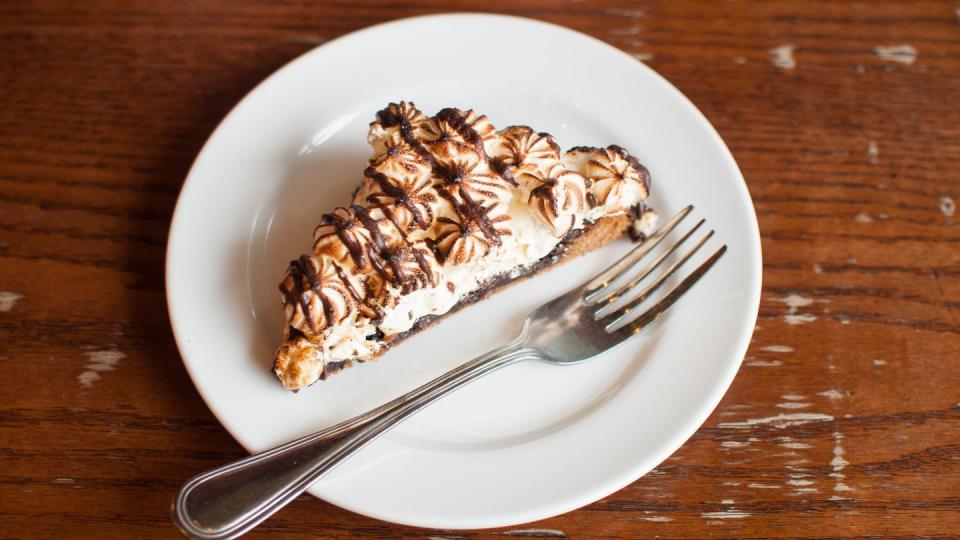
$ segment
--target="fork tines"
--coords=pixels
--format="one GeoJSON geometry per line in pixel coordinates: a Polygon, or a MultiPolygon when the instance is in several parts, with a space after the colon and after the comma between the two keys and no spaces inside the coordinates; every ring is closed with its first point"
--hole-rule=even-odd
{"type": "Polygon", "coordinates": [[[655,292],[715,234],[711,229],[690,249],[644,287],[640,285],[704,224],[704,219],[699,220],[696,224],[643,267],[634,278],[622,285],[614,285],[640,265],[641,261],[675,229],[693,209],[692,204],[679,212],[654,233],[648,239],[587,284],[583,298],[587,304],[598,306],[594,313],[595,320],[605,322],[605,330],[609,333],[637,333],[661,316],[673,303],[696,283],[717,261],[727,251],[727,246],[723,245],[660,300],[647,310],[637,309],[655,292]]]}

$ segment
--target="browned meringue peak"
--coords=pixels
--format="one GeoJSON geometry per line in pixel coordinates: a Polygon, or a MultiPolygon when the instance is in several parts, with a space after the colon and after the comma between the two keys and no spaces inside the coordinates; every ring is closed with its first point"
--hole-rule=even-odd
{"type": "Polygon", "coordinates": [[[433,178],[429,175],[408,175],[390,176],[378,173],[369,167],[366,173],[368,177],[354,196],[354,203],[371,208],[371,213],[378,213],[377,219],[383,218],[391,222],[402,235],[409,235],[418,230],[425,231],[433,224],[442,201],[433,187],[433,178]]]}
{"type": "Polygon", "coordinates": [[[366,271],[360,275],[366,287],[367,296],[360,306],[360,310],[363,316],[373,320],[381,319],[385,310],[394,307],[402,296],[423,288],[436,287],[440,282],[442,271],[442,265],[437,259],[438,254],[430,239],[415,241],[397,241],[386,248],[378,266],[374,270],[366,271]]]}
{"type": "Polygon", "coordinates": [[[387,261],[383,278],[395,288],[401,294],[408,294],[413,291],[424,288],[437,286],[441,277],[442,268],[431,245],[426,241],[419,241],[395,246],[387,261]]]}
{"type": "Polygon", "coordinates": [[[501,245],[501,236],[513,234],[506,224],[510,219],[506,212],[505,205],[490,202],[482,203],[473,200],[469,191],[462,188],[458,191],[442,190],[441,194],[451,203],[454,211],[438,217],[436,224],[436,245],[444,263],[451,264],[463,264],[485,255],[492,247],[501,245]]]}
{"type": "Polygon", "coordinates": [[[456,191],[461,190],[466,190],[473,200],[486,204],[503,205],[508,204],[513,195],[510,183],[501,176],[490,170],[483,156],[468,148],[451,156],[437,157],[434,172],[438,186],[456,191]]]}
{"type": "Polygon", "coordinates": [[[298,390],[313,383],[317,380],[325,377],[325,364],[322,348],[302,337],[291,340],[285,340],[276,353],[273,371],[287,390],[298,390]]]}
{"type": "Polygon", "coordinates": [[[496,136],[495,130],[485,115],[478,115],[472,110],[465,111],[455,108],[445,108],[419,125],[419,137],[423,145],[436,157],[450,156],[460,151],[469,150],[476,152],[485,158],[484,143],[496,136]]]}
{"type": "Polygon", "coordinates": [[[356,275],[329,259],[304,256],[291,262],[286,277],[280,285],[286,317],[290,326],[299,331],[311,340],[319,339],[325,329],[354,317],[358,311],[359,305],[367,293],[363,283],[356,275]]]}
{"type": "Polygon", "coordinates": [[[459,109],[452,109],[455,115],[463,118],[463,125],[467,126],[477,133],[481,140],[484,144],[494,139],[497,135],[494,127],[485,115],[479,115],[471,109],[464,113],[459,109]]]}
{"type": "Polygon", "coordinates": [[[357,214],[358,204],[348,208],[338,207],[332,212],[322,216],[320,225],[315,229],[313,250],[316,257],[329,257],[341,263],[345,263],[352,259],[356,266],[362,269],[367,267],[367,254],[375,245],[373,237],[357,214]]]}
{"type": "Polygon", "coordinates": [[[568,151],[563,158],[567,166],[576,170],[591,181],[590,193],[595,201],[594,205],[604,205],[608,207],[606,214],[611,215],[624,212],[637,202],[646,199],[649,193],[650,176],[648,170],[620,146],[611,145],[605,148],[575,147],[568,151]]]}
{"type": "MultiPolygon", "coordinates": [[[[431,162],[415,148],[404,141],[395,143],[391,141],[385,146],[383,151],[370,159],[370,166],[368,171],[374,171],[388,177],[405,176],[429,176],[431,169],[431,162]]],[[[368,172],[367,176],[372,176],[368,172]]]]}
{"type": "Polygon", "coordinates": [[[410,126],[415,133],[428,118],[410,102],[402,101],[398,103],[390,103],[385,109],[378,111],[375,121],[371,123],[368,135],[368,141],[373,147],[376,155],[383,153],[388,145],[397,145],[405,138],[400,128],[403,123],[410,126]]]}
{"type": "Polygon", "coordinates": [[[566,168],[557,160],[548,165],[544,171],[533,167],[521,170],[517,175],[517,179],[529,190],[528,203],[535,214],[551,227],[556,238],[562,237],[576,225],[578,214],[585,210],[587,203],[587,181],[583,176],[566,168]]]}
{"type": "Polygon", "coordinates": [[[499,159],[504,164],[518,168],[538,168],[541,164],[554,162],[560,160],[560,148],[549,134],[541,132],[536,132],[528,126],[510,126],[500,131],[497,137],[490,142],[487,149],[490,156],[499,159]]]}

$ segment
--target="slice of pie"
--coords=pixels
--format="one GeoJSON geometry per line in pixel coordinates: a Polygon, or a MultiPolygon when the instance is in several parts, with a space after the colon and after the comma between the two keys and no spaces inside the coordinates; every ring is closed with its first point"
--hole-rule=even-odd
{"type": "Polygon", "coordinates": [[[643,206],[651,185],[648,170],[618,145],[604,148],[576,147],[563,153],[551,135],[523,126],[513,126],[497,131],[485,116],[449,107],[429,118],[411,103],[401,102],[378,112],[367,137],[375,152],[350,203],[324,215],[314,234],[313,252],[292,261],[280,286],[287,322],[273,369],[285,388],[296,391],[356,363],[376,359],[399,341],[446,314],[482,298],[498,288],[557,263],[561,259],[596,249],[628,231],[636,238],[654,225],[655,215],[643,206]]]}

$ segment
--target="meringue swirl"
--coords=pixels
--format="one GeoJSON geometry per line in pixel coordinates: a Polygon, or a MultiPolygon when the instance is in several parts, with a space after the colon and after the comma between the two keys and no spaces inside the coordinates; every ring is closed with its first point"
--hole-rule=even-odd
{"type": "Polygon", "coordinates": [[[586,206],[587,196],[587,185],[583,176],[564,167],[560,162],[556,161],[544,172],[526,172],[522,173],[528,180],[537,185],[529,191],[528,203],[535,210],[535,214],[553,229],[553,234],[559,238],[568,233],[578,222],[586,206]]]}
{"type": "Polygon", "coordinates": [[[501,177],[493,173],[480,155],[472,151],[463,151],[454,156],[437,159],[437,165],[434,170],[440,185],[445,186],[449,189],[456,188],[469,192],[473,200],[479,201],[484,204],[499,205],[508,203],[512,197],[511,185],[501,177]]]}
{"type": "Polygon", "coordinates": [[[432,186],[431,177],[423,175],[388,176],[369,167],[365,174],[369,178],[355,197],[355,203],[375,208],[387,218],[401,235],[408,235],[416,229],[427,230],[434,221],[440,202],[438,195],[432,186]]]}
{"type": "Polygon", "coordinates": [[[535,131],[527,126],[510,126],[501,131],[498,138],[490,145],[490,154],[500,159],[505,164],[521,169],[534,169],[539,168],[541,164],[554,162],[560,160],[560,148],[549,134],[535,131]]]}
{"type": "Polygon", "coordinates": [[[313,252],[292,261],[279,288],[287,321],[284,344],[278,349],[274,371],[288,389],[299,389],[352,363],[375,358],[388,347],[391,337],[409,330],[422,316],[442,315],[489,280],[530,267],[553,251],[563,238],[597,219],[630,211],[639,221],[649,189],[649,172],[618,145],[605,148],[577,147],[563,154],[551,135],[523,126],[511,126],[498,132],[487,117],[469,109],[446,108],[429,118],[409,102],[389,103],[370,125],[368,140],[375,151],[367,163],[363,181],[349,204],[324,215],[314,233],[313,252]]]}
{"type": "Polygon", "coordinates": [[[611,145],[605,148],[577,147],[571,150],[564,156],[568,163],[574,163],[580,168],[579,172],[591,181],[590,194],[596,202],[592,206],[605,206],[605,215],[611,216],[622,213],[648,196],[650,180],[649,172],[637,159],[627,153],[622,147],[611,145]]]}
{"type": "Polygon", "coordinates": [[[287,275],[280,285],[286,315],[290,325],[310,339],[318,338],[324,329],[341,322],[357,313],[359,303],[366,295],[363,283],[353,274],[346,271],[332,260],[305,256],[291,262],[287,275]]]}
{"type": "Polygon", "coordinates": [[[313,250],[317,256],[328,257],[342,263],[351,259],[360,270],[367,268],[367,255],[375,243],[370,232],[358,218],[355,205],[348,208],[338,207],[333,212],[322,215],[321,224],[315,229],[313,250]]]}
{"type": "Polygon", "coordinates": [[[386,144],[384,151],[370,160],[370,169],[388,177],[404,176],[423,177],[428,175],[431,167],[430,162],[415,148],[404,142],[386,144]]]}
{"type": "Polygon", "coordinates": [[[501,245],[501,236],[512,234],[503,224],[510,219],[508,215],[498,212],[502,206],[491,203],[479,204],[472,200],[468,190],[462,188],[456,193],[448,191],[441,192],[452,204],[456,211],[453,216],[442,216],[437,219],[437,230],[436,243],[445,263],[462,264],[486,255],[492,247],[501,245]]]}
{"type": "Polygon", "coordinates": [[[384,109],[378,112],[375,121],[371,123],[368,140],[377,155],[385,152],[388,146],[394,146],[403,141],[405,136],[403,129],[415,132],[429,119],[411,102],[402,101],[398,104],[392,102],[384,109]]]}
{"type": "Polygon", "coordinates": [[[471,109],[464,113],[458,109],[451,109],[454,114],[463,118],[462,125],[476,133],[482,143],[486,143],[495,140],[497,136],[496,130],[485,115],[479,115],[471,109]]]}

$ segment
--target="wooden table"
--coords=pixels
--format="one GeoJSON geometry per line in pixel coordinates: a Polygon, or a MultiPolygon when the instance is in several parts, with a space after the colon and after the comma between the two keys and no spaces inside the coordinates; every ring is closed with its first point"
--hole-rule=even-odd
{"type": "MultiPolygon", "coordinates": [[[[657,469],[618,493],[573,513],[526,525],[480,532],[418,530],[379,522],[304,496],[250,536],[264,538],[361,537],[777,537],[950,535],[960,533],[960,239],[954,200],[960,199],[960,8],[955,1],[813,2],[643,2],[633,5],[552,0],[494,1],[482,6],[571,26],[629,51],[667,77],[700,107],[730,146],[745,174],[760,218],[765,264],[763,299],[754,340],[734,385],[713,415],[691,440],[657,469]]],[[[205,138],[234,103],[260,80],[296,55],[349,31],[400,17],[476,6],[474,2],[174,2],[126,1],[0,3],[0,361],[0,538],[112,538],[175,537],[167,515],[171,497],[186,477],[244,454],[201,402],[183,368],[167,322],[163,283],[164,250],[171,212],[185,174],[205,138]]]]}

